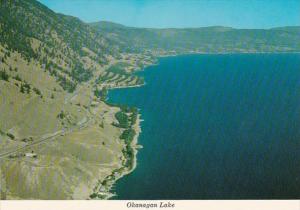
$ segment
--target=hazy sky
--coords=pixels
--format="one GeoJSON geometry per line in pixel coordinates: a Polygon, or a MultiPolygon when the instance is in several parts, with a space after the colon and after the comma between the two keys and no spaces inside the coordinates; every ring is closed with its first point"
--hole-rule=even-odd
{"type": "Polygon", "coordinates": [[[228,26],[239,28],[268,28],[282,26],[289,26],[300,25],[300,0],[38,0],[46,5],[54,11],[78,17],[86,22],[93,22],[103,20],[117,22],[128,26],[164,28],[167,27],[196,27],[217,25],[228,26]]]}

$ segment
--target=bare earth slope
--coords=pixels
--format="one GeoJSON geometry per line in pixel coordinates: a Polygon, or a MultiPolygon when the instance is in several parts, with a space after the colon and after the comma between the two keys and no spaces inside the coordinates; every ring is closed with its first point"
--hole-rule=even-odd
{"type": "Polygon", "coordinates": [[[1,1],[0,8],[0,139],[0,181],[1,199],[84,199],[97,198],[101,199],[111,197],[109,190],[115,179],[128,172],[131,168],[128,163],[129,159],[126,155],[129,143],[119,138],[125,129],[118,126],[115,115],[121,108],[108,106],[104,101],[107,88],[142,84],[136,77],[130,76],[129,72],[137,67],[138,55],[125,55],[109,40],[104,38],[89,26],[76,18],[55,13],[36,1],[31,0],[1,1]],[[126,69],[112,73],[115,77],[108,81],[103,77],[100,83],[99,78],[107,72],[110,66],[118,68],[126,63],[126,69]],[[109,178],[111,182],[101,183],[109,178]],[[119,173],[113,174],[114,170],[119,173]]]}

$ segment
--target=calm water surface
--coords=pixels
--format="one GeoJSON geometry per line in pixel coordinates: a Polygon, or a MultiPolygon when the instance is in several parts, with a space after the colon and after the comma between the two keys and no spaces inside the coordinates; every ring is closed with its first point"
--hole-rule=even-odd
{"type": "Polygon", "coordinates": [[[119,195],[114,199],[243,199],[300,198],[300,54],[234,54],[232,55],[193,55],[164,58],[160,59],[159,65],[150,67],[141,73],[145,78],[147,84],[140,88],[121,89],[110,91],[109,101],[138,107],[144,120],[139,142],[144,148],[139,151],[137,168],[134,172],[118,181],[114,190],[119,195]]]}

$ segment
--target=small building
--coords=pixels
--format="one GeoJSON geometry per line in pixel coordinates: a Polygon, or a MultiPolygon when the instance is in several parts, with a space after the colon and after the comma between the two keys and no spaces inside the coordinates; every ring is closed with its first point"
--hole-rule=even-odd
{"type": "Polygon", "coordinates": [[[37,158],[37,154],[32,152],[30,153],[25,153],[25,156],[31,158],[37,158]]]}

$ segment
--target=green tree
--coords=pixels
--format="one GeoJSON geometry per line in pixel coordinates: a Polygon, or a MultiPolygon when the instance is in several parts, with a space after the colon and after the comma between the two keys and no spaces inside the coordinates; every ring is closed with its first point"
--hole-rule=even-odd
{"type": "Polygon", "coordinates": [[[118,126],[122,128],[128,128],[129,126],[129,120],[127,114],[121,111],[120,111],[116,113],[115,116],[118,121],[119,125],[118,126]]]}
{"type": "Polygon", "coordinates": [[[132,141],[135,135],[136,134],[134,129],[131,128],[129,129],[124,130],[120,137],[120,139],[124,139],[126,144],[130,144],[132,141]]]}
{"type": "Polygon", "coordinates": [[[4,70],[0,71],[0,79],[5,81],[9,81],[9,75],[5,72],[7,71],[4,70]]]}
{"type": "Polygon", "coordinates": [[[22,81],[22,80],[19,75],[17,75],[12,78],[18,81],[22,81]]]}
{"type": "Polygon", "coordinates": [[[37,95],[42,95],[40,90],[34,87],[33,90],[37,95]]]}
{"type": "Polygon", "coordinates": [[[21,93],[25,93],[25,89],[23,84],[21,84],[20,91],[21,93]]]}
{"type": "Polygon", "coordinates": [[[65,114],[63,110],[61,110],[61,111],[57,116],[57,118],[62,119],[66,118],[65,117],[65,114]]]}

